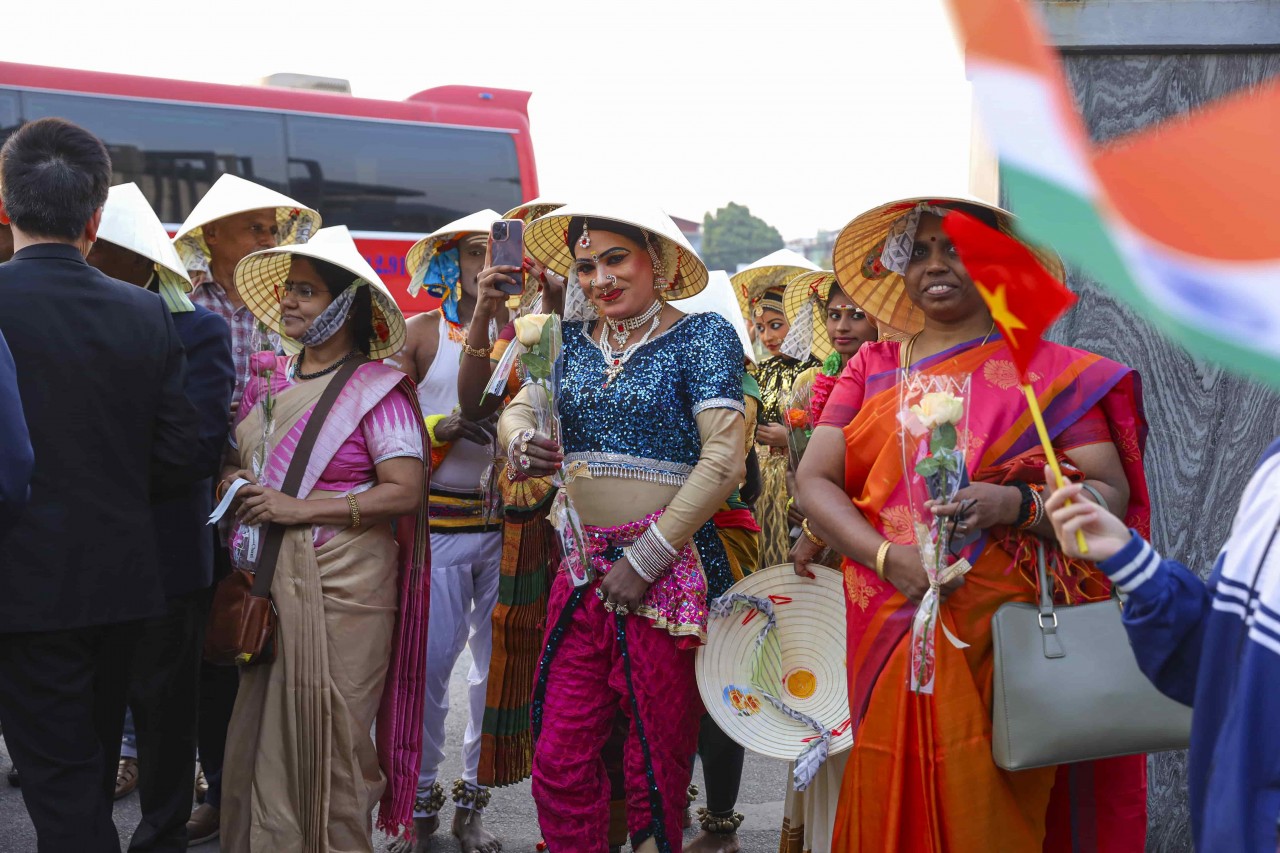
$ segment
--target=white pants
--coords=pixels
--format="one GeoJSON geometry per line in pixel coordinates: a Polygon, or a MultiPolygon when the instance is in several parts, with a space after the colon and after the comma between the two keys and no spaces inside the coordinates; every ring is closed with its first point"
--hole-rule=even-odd
{"type": "MultiPolygon", "coordinates": [[[[501,530],[485,533],[431,533],[431,585],[423,729],[424,736],[418,784],[419,794],[425,794],[434,784],[445,753],[445,722],[449,707],[450,680],[463,646],[469,646],[473,662],[469,674],[469,716],[462,749],[462,780],[475,785],[477,777],[492,644],[492,616],[498,596],[502,547],[501,530]]],[[[429,817],[431,813],[415,811],[415,817],[429,817]]]]}

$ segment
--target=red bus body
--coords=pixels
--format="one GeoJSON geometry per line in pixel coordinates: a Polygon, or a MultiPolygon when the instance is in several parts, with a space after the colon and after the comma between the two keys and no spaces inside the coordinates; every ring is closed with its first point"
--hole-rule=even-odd
{"type": "Polygon", "coordinates": [[[101,136],[112,152],[116,183],[136,179],[167,226],[175,229],[216,176],[227,171],[258,181],[319,209],[326,225],[346,224],[353,231],[361,250],[409,315],[435,306],[424,297],[409,298],[403,256],[417,239],[452,220],[488,206],[501,212],[539,194],[527,109],[529,92],[455,85],[427,89],[401,101],[377,100],[319,91],[192,82],[0,62],[0,141],[25,120],[58,114],[101,136]]]}

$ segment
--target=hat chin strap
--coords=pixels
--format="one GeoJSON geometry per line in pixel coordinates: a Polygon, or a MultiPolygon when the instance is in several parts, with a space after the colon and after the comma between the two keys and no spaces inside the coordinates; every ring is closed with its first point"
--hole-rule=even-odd
{"type": "Polygon", "coordinates": [[[303,346],[314,347],[322,345],[332,338],[345,323],[351,311],[358,286],[364,282],[358,280],[343,291],[315,320],[307,330],[298,340],[303,346]]]}
{"type": "Polygon", "coordinates": [[[799,361],[807,361],[811,356],[814,333],[814,299],[806,299],[798,311],[797,315],[779,349],[783,354],[799,361]]]}

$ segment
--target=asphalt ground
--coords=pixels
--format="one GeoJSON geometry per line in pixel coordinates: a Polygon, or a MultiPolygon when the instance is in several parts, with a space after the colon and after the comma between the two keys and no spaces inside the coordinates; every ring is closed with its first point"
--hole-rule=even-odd
{"type": "MultiPolygon", "coordinates": [[[[778,848],[786,773],[786,763],[747,753],[738,808],[746,817],[740,835],[743,850],[749,853],[775,853],[778,848]]],[[[513,853],[534,853],[540,835],[528,781],[519,785],[494,790],[491,803],[485,814],[486,825],[502,840],[504,850],[513,853]]],[[[19,791],[0,781],[0,853],[28,853],[36,850],[35,835],[19,791]]],[[[439,777],[447,782],[458,777],[460,770],[460,748],[465,722],[463,714],[451,713],[446,721],[450,748],[439,777]]],[[[124,851],[140,817],[137,792],[115,802],[114,815],[124,851]]],[[[465,651],[455,670],[451,688],[452,708],[465,708],[466,674],[471,663],[465,651]]],[[[443,827],[432,850],[453,853],[461,848],[447,830],[452,818],[451,806],[447,804],[442,816],[443,827]]],[[[214,841],[190,849],[197,853],[218,853],[222,848],[214,841]]],[[[7,772],[10,762],[7,747],[0,745],[0,769],[7,772]]],[[[389,840],[375,832],[375,851],[385,851],[389,840]]],[[[700,762],[694,776],[695,782],[705,791],[700,762]]],[[[696,833],[691,829],[686,836],[691,839],[696,833]]]]}

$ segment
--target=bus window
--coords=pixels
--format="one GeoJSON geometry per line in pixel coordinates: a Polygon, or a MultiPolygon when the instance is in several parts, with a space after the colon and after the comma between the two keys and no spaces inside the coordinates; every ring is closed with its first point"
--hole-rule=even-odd
{"type": "Polygon", "coordinates": [[[326,223],[344,224],[355,231],[428,233],[460,217],[483,208],[506,210],[523,201],[514,140],[508,133],[372,121],[288,115],[290,196],[323,212],[326,223]]]}
{"type": "Polygon", "coordinates": [[[55,115],[77,123],[99,136],[107,146],[113,161],[113,183],[136,181],[163,222],[180,223],[221,173],[231,173],[287,193],[283,116],[275,113],[74,95],[26,92],[22,96],[26,121],[55,115]]]}
{"type": "Polygon", "coordinates": [[[0,91],[0,146],[6,140],[11,133],[17,129],[21,122],[17,92],[0,91]]]}

